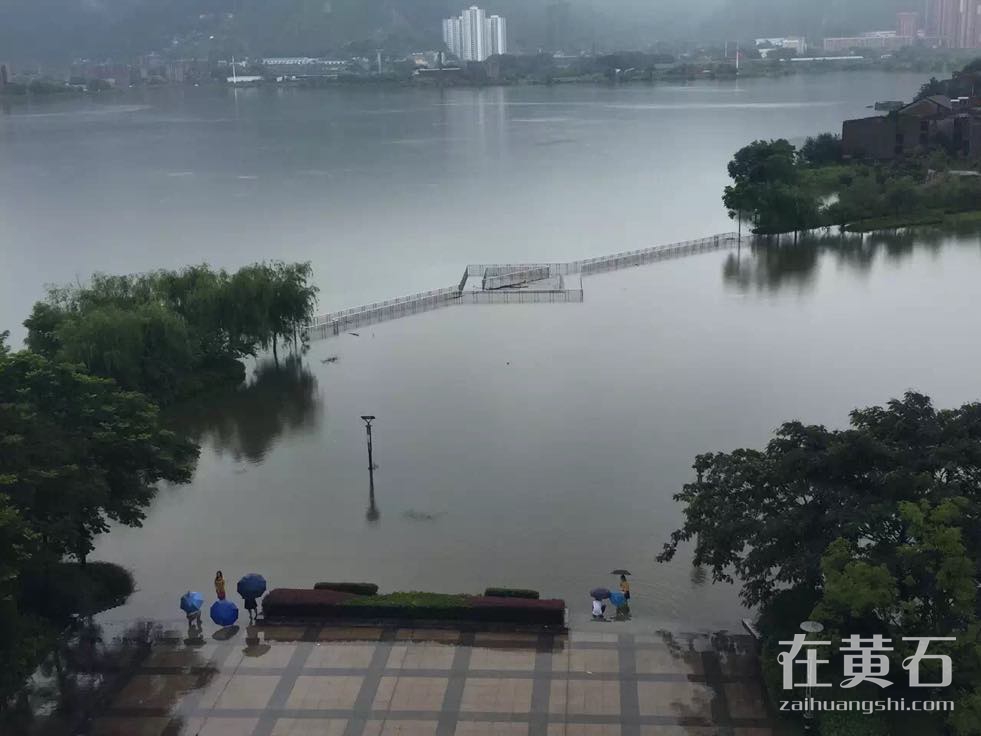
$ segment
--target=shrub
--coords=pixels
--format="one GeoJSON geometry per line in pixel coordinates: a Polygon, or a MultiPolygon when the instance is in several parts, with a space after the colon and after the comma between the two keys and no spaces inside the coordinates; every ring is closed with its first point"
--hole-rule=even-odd
{"type": "Polygon", "coordinates": [[[74,614],[85,615],[93,614],[121,604],[134,591],[134,583],[131,573],[123,567],[107,562],[92,562],[85,564],[63,562],[54,564],[47,568],[37,568],[23,573],[20,581],[19,606],[22,611],[44,617],[56,623],[64,623],[74,614]]]}
{"type": "Polygon", "coordinates": [[[490,587],[485,590],[484,596],[491,597],[515,598],[530,599],[539,599],[540,595],[538,591],[527,589],[515,589],[490,587]]]}
{"type": "Polygon", "coordinates": [[[369,600],[358,598],[353,598],[347,601],[347,605],[359,605],[391,607],[444,608],[449,608],[466,605],[470,597],[462,595],[434,593],[414,591],[408,592],[398,592],[375,596],[369,600]]]}
{"type": "Polygon", "coordinates": [[[340,582],[336,583],[330,582],[319,582],[314,585],[314,590],[325,590],[348,593],[363,596],[375,596],[378,590],[378,586],[374,584],[359,582],[340,582]]]}
{"type": "Polygon", "coordinates": [[[333,611],[338,605],[352,597],[352,594],[328,590],[287,589],[279,588],[267,593],[262,600],[262,608],[265,618],[325,618],[325,612],[333,611]]]}

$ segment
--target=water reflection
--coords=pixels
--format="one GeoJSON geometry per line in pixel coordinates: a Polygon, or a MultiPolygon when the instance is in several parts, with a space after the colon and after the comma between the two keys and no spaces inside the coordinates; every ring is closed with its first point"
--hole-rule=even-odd
{"type": "Polygon", "coordinates": [[[950,240],[953,232],[936,229],[922,229],[864,234],[817,231],[801,236],[796,242],[789,236],[760,237],[728,255],[723,266],[723,278],[726,285],[743,292],[753,291],[780,292],[786,290],[806,291],[813,286],[822,255],[830,254],[838,265],[864,273],[869,272],[879,256],[894,264],[910,258],[916,249],[936,253],[950,240]]]}
{"type": "Polygon", "coordinates": [[[296,433],[306,433],[316,430],[322,413],[318,381],[300,355],[290,355],[277,365],[273,360],[263,360],[255,368],[252,379],[246,386],[185,405],[172,415],[173,423],[201,445],[211,445],[219,455],[229,451],[235,459],[261,463],[275,443],[285,436],[296,433]]]}
{"type": "MultiPolygon", "coordinates": [[[[47,656],[12,706],[0,714],[0,732],[22,734],[26,736],[58,736],[86,732],[92,718],[114,698],[117,704],[141,705],[150,698],[156,710],[169,714],[169,733],[184,733],[184,719],[171,713],[185,693],[185,688],[161,686],[168,679],[154,676],[133,677],[138,669],[147,665],[164,665],[195,673],[193,687],[204,688],[214,677],[218,670],[191,647],[180,650],[178,658],[167,650],[165,660],[155,661],[154,642],[168,642],[168,635],[160,624],[137,621],[120,626],[102,625],[91,619],[81,619],[60,639],[52,652],[47,656]]],[[[136,732],[125,728],[119,733],[136,732]]],[[[133,722],[126,721],[125,726],[135,726],[133,722]]]]}

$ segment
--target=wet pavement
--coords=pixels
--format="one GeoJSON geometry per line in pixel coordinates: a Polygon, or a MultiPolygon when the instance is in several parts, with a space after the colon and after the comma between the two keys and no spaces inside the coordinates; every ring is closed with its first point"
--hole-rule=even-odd
{"type": "Polygon", "coordinates": [[[751,638],[726,635],[573,631],[567,635],[380,628],[339,628],[235,627],[193,638],[160,629],[130,637],[129,656],[101,657],[87,663],[72,658],[75,673],[85,671],[93,687],[89,695],[76,693],[71,708],[90,708],[91,717],[80,725],[65,717],[37,720],[24,734],[88,733],[97,736],[501,736],[770,736],[776,732],[765,707],[751,638]]]}

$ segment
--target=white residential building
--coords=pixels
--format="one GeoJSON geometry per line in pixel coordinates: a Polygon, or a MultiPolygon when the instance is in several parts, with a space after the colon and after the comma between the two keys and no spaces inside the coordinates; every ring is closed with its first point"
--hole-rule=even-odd
{"type": "Polygon", "coordinates": [[[463,54],[462,29],[462,22],[460,17],[443,19],[443,39],[445,44],[451,53],[461,59],[463,54]]]}
{"type": "Polygon", "coordinates": [[[462,12],[459,18],[443,19],[443,40],[450,52],[465,61],[485,61],[490,55],[507,53],[507,40],[506,19],[498,15],[487,16],[484,10],[476,6],[472,6],[462,12]]]}
{"type": "Polygon", "coordinates": [[[484,61],[488,55],[485,42],[486,29],[485,24],[485,12],[476,6],[472,6],[468,9],[464,10],[461,16],[463,43],[463,51],[462,58],[467,61],[484,61]]]}
{"type": "Polygon", "coordinates": [[[507,41],[507,27],[505,18],[497,15],[491,15],[489,21],[490,55],[497,55],[505,54],[508,52],[507,41]]]}

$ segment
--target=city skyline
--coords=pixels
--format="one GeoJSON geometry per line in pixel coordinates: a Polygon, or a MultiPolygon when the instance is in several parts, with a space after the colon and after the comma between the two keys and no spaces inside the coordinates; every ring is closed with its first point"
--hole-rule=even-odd
{"type": "Polygon", "coordinates": [[[447,18],[443,20],[443,41],[451,53],[463,61],[484,61],[490,56],[508,53],[506,17],[495,14],[487,16],[485,10],[474,5],[462,11],[459,17],[447,18]]]}

